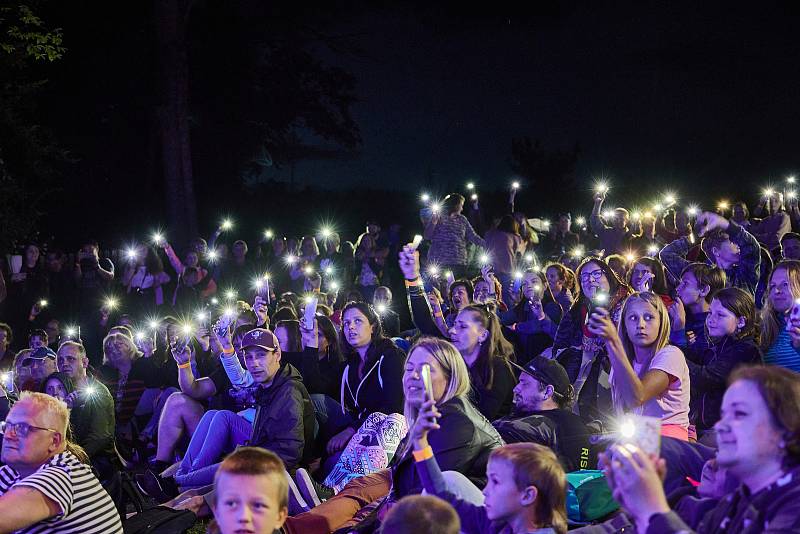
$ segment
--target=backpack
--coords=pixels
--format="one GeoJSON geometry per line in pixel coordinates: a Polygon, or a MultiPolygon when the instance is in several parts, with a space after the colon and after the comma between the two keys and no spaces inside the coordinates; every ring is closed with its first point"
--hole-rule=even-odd
{"type": "Polygon", "coordinates": [[[569,521],[577,523],[585,523],[595,521],[604,517],[617,510],[620,506],[614,498],[602,471],[598,470],[583,470],[567,473],[567,513],[569,521]]]}
{"type": "Polygon", "coordinates": [[[186,510],[177,510],[156,504],[142,494],[130,474],[123,471],[120,476],[117,506],[121,510],[123,530],[124,534],[185,534],[197,521],[197,517],[193,512],[186,510]],[[136,512],[132,517],[126,518],[127,505],[132,505],[136,512]]]}

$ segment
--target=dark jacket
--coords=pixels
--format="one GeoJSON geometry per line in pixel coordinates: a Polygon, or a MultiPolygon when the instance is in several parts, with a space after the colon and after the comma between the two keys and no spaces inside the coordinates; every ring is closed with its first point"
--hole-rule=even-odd
{"type": "Polygon", "coordinates": [[[403,413],[404,399],[402,380],[404,372],[405,354],[388,337],[373,343],[368,350],[366,363],[364,367],[364,376],[359,380],[358,371],[359,364],[356,360],[348,362],[343,370],[340,386],[340,400],[342,407],[354,416],[355,421],[351,426],[357,429],[370,414],[377,412],[386,414],[403,413]]]}
{"type": "MultiPolygon", "coordinates": [[[[731,221],[727,231],[731,241],[740,247],[741,254],[739,263],[725,270],[727,283],[725,287],[735,287],[743,289],[751,294],[755,294],[759,279],[761,263],[761,250],[756,238],[735,222],[731,221]]],[[[681,272],[690,262],[686,257],[692,245],[689,237],[681,237],[664,247],[659,254],[659,258],[671,276],[676,279],[680,279],[681,272]]]]}
{"type": "Polygon", "coordinates": [[[722,399],[727,386],[728,377],[734,368],[742,364],[762,363],[762,352],[752,338],[737,339],[728,336],[702,351],[696,351],[691,346],[684,350],[690,375],[691,394],[690,401],[690,422],[696,426],[698,432],[711,428],[720,418],[722,399]]]}
{"type": "Polygon", "coordinates": [[[335,399],[340,395],[341,378],[346,362],[337,359],[330,353],[320,359],[318,349],[306,346],[302,352],[282,352],[282,359],[293,366],[301,373],[303,382],[310,394],[323,394],[335,399]]]}
{"type": "Polygon", "coordinates": [[[656,514],[651,517],[647,530],[648,534],[688,533],[709,534],[725,533],[748,534],[756,534],[764,532],[785,533],[800,531],[800,516],[797,512],[797,504],[800,500],[800,468],[796,467],[779,480],[755,494],[751,494],[747,488],[742,486],[736,491],[722,498],[715,508],[705,514],[699,525],[686,525],[675,512],[656,514]]]}
{"type": "MultiPolygon", "coordinates": [[[[479,487],[483,487],[486,482],[486,468],[491,451],[504,444],[496,429],[478,411],[467,399],[454,398],[436,407],[442,415],[438,422],[440,429],[430,433],[427,438],[442,470],[453,470],[462,473],[479,487]]],[[[398,499],[406,495],[422,493],[422,483],[415,468],[411,447],[408,443],[409,435],[398,446],[398,452],[390,465],[392,472],[392,495],[398,499]]]]}
{"type": "Polygon", "coordinates": [[[106,385],[90,377],[90,385],[94,390],[91,395],[81,394],[76,400],[70,414],[70,423],[76,442],[83,447],[90,458],[94,459],[98,456],[116,457],[114,445],[115,421],[114,400],[106,385]]]}
{"type": "Polygon", "coordinates": [[[512,414],[504,418],[493,421],[492,424],[506,443],[529,442],[537,443],[551,448],[557,455],[566,472],[582,469],[594,469],[596,465],[596,455],[592,450],[590,443],[591,432],[586,426],[581,418],[568,410],[558,409],[531,412],[527,414],[512,414]]]}
{"type": "Polygon", "coordinates": [[[313,442],[314,420],[314,408],[299,372],[289,364],[283,364],[277,373],[271,385],[266,388],[259,388],[256,394],[257,407],[252,430],[248,445],[260,447],[273,451],[284,461],[287,470],[292,471],[297,468],[307,451],[304,444],[313,442]]]}

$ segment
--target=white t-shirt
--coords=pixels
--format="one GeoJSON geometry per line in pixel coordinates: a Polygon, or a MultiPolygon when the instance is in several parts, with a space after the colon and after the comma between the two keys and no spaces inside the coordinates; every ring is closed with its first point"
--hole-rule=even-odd
{"type": "MultiPolygon", "coordinates": [[[[656,353],[649,362],[632,362],[634,371],[640,379],[649,371],[655,369],[661,370],[669,375],[670,379],[669,387],[663,394],[648,401],[641,406],[628,410],[629,413],[660,418],[663,424],[673,424],[688,428],[689,420],[690,381],[689,372],[683,353],[678,347],[667,345],[656,353]]],[[[622,404],[615,393],[613,368],[610,374],[614,404],[619,411],[622,404]]]]}

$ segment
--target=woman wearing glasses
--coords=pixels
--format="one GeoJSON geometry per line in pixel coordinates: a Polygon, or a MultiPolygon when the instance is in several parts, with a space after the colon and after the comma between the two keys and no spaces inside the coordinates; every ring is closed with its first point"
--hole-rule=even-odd
{"type": "MultiPolygon", "coordinates": [[[[512,345],[503,337],[502,330],[498,317],[488,305],[470,304],[460,310],[448,332],[449,341],[457,348],[468,367],[472,386],[471,399],[482,414],[490,421],[508,414],[512,406],[513,389],[516,384],[516,379],[508,361],[515,358],[512,345]]],[[[408,244],[400,253],[400,267],[405,279],[413,321],[423,334],[438,337],[443,337],[436,323],[420,279],[419,254],[408,244]]]]}
{"type": "Polygon", "coordinates": [[[597,306],[602,306],[609,311],[609,316],[614,323],[618,322],[622,303],[631,291],[629,286],[618,277],[605,261],[594,258],[587,258],[577,268],[576,273],[580,286],[580,290],[572,306],[562,319],[556,332],[552,353],[567,370],[576,392],[579,414],[586,419],[607,419],[611,405],[610,391],[601,385],[605,380],[601,380],[611,369],[604,341],[586,327],[586,323],[591,310],[597,306]]]}

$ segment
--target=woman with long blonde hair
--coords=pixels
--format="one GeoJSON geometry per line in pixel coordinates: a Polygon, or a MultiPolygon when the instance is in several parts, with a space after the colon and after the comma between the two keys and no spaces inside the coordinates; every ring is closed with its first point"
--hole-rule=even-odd
{"type": "Polygon", "coordinates": [[[766,300],[761,312],[761,328],[760,345],[764,354],[764,363],[784,367],[800,373],[800,353],[793,345],[792,335],[787,329],[787,323],[786,316],[790,311],[796,299],[800,298],[800,260],[783,260],[777,264],[770,276],[767,291],[766,300]]]}
{"type": "Polygon", "coordinates": [[[666,307],[659,296],[650,292],[639,292],[631,295],[624,301],[618,327],[614,325],[607,310],[598,307],[592,314],[588,324],[588,330],[604,339],[612,368],[609,376],[614,407],[618,414],[629,413],[660,418],[662,422],[662,435],[688,440],[690,385],[689,371],[683,354],[677,347],[669,345],[670,321],[666,307]]]}

